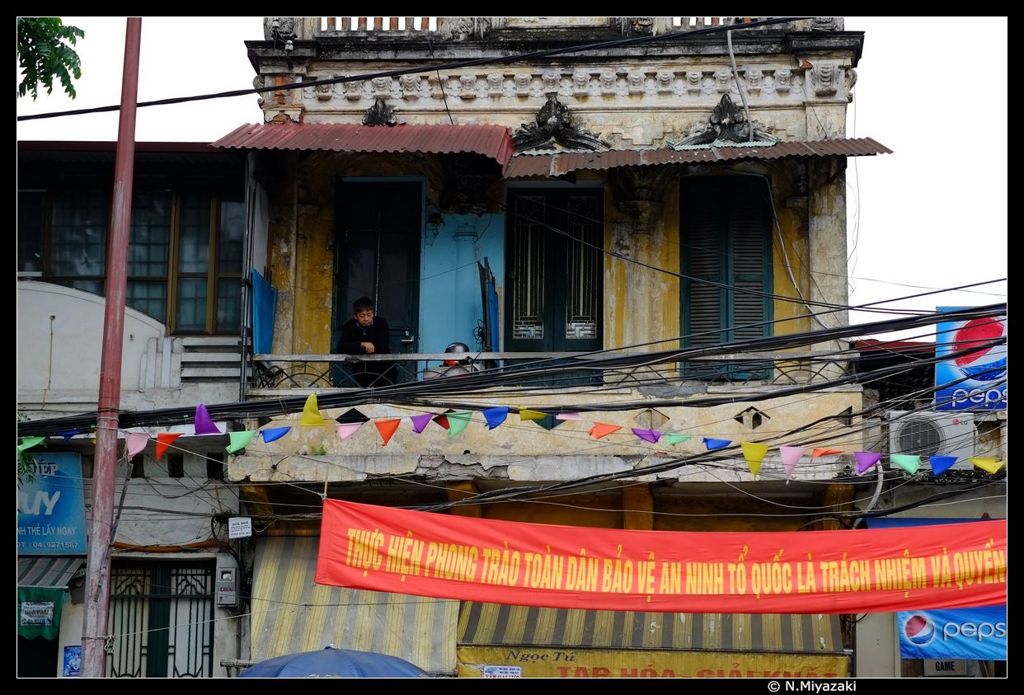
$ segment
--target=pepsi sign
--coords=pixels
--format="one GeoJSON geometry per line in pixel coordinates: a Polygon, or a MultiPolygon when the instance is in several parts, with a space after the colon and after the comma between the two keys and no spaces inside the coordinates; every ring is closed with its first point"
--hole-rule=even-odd
{"type": "Polygon", "coordinates": [[[900,612],[896,613],[900,645],[900,657],[906,659],[952,659],[1005,660],[1007,640],[1006,606],[993,606],[981,608],[900,612]]]}
{"type": "MultiPolygon", "coordinates": [[[[935,369],[935,410],[1005,410],[1007,406],[1007,357],[1006,344],[992,345],[992,341],[1007,337],[1006,316],[939,322],[936,349],[937,358],[958,353],[964,354],[937,362],[935,369]]],[[[939,307],[939,311],[957,311],[961,307],[939,307]]]]}

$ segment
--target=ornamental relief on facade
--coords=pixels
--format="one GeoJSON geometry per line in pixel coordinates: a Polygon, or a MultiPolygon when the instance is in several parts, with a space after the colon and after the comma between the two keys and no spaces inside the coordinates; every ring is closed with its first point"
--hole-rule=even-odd
{"type": "MultiPolygon", "coordinates": [[[[477,99],[482,107],[494,106],[496,101],[512,99],[537,99],[553,94],[564,100],[627,97],[661,100],[693,99],[715,103],[724,93],[738,97],[731,69],[684,70],[595,67],[579,67],[571,70],[545,70],[532,73],[492,71],[477,73],[450,73],[443,76],[444,96],[469,102],[477,99]]],[[[740,68],[740,81],[748,97],[757,100],[816,98],[847,100],[856,78],[854,70],[831,64],[822,64],[804,68],[745,66],[740,68]]],[[[321,110],[326,102],[365,101],[367,107],[378,97],[408,101],[442,100],[442,92],[435,74],[411,74],[397,77],[382,77],[303,89],[304,99],[311,107],[319,103],[321,110]]],[[[310,78],[323,79],[332,75],[319,74],[310,78]]]]}

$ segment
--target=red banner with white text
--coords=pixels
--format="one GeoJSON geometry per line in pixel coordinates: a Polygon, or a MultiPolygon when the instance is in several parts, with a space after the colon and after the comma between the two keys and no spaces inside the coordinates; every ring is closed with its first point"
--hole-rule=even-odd
{"type": "Polygon", "coordinates": [[[985,521],[895,529],[749,533],[616,530],[498,521],[325,500],[315,582],[320,584],[433,597],[542,607],[702,613],[853,613],[994,605],[1006,602],[1006,521],[985,521]]]}

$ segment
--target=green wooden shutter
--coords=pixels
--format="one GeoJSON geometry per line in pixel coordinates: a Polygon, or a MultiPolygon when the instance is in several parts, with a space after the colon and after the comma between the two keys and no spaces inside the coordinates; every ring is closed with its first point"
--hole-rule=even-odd
{"type": "MultiPolygon", "coordinates": [[[[681,202],[682,267],[684,275],[692,277],[682,281],[682,325],[685,347],[698,347],[771,335],[772,299],[766,295],[772,291],[771,254],[771,213],[766,182],[758,177],[695,177],[682,179],[681,202]],[[712,285],[699,280],[718,282],[725,286],[712,285]]],[[[689,365],[687,374],[700,377],[765,378],[767,364],[735,363],[728,365],[689,365]]]]}

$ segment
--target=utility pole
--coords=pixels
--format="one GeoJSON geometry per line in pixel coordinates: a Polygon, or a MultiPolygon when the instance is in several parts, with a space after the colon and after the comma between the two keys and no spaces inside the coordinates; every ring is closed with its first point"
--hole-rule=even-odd
{"type": "Polygon", "coordinates": [[[141,18],[127,18],[120,112],[107,256],[104,327],[100,374],[92,508],[87,559],[86,600],[83,630],[83,652],[82,677],[105,677],[105,636],[108,630],[112,536],[118,439],[121,375],[128,254],[133,186],[135,131],[141,27],[141,18]]]}

